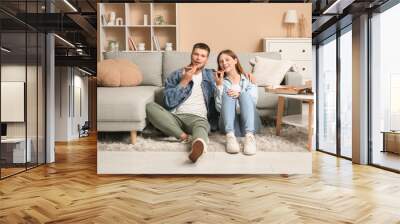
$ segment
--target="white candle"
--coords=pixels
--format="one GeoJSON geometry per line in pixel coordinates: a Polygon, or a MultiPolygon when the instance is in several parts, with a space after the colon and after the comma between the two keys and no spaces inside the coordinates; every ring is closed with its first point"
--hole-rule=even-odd
{"type": "Polygon", "coordinates": [[[148,25],[148,15],[146,14],[145,13],[143,18],[144,20],[144,25],[148,25]]]}

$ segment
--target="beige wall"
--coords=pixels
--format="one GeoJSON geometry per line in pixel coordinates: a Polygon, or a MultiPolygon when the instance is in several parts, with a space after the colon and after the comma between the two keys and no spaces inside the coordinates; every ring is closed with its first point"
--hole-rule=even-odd
{"type": "MultiPolygon", "coordinates": [[[[305,37],[311,37],[311,3],[293,3],[289,4],[279,3],[214,3],[201,4],[197,3],[182,3],[178,5],[178,39],[180,51],[190,51],[194,43],[199,42],[204,42],[208,44],[214,52],[229,48],[237,52],[253,52],[262,51],[262,38],[269,37],[285,37],[287,33],[286,27],[283,23],[285,12],[290,9],[296,9],[299,17],[303,14],[305,18],[305,37]]],[[[299,32],[299,23],[294,29],[294,33],[297,38],[299,32]]]]}

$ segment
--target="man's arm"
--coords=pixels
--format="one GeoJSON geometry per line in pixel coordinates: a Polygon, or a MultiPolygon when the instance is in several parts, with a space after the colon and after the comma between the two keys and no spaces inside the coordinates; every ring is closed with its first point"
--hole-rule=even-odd
{"type": "Polygon", "coordinates": [[[179,105],[179,104],[189,92],[190,90],[190,83],[186,84],[187,85],[181,84],[181,79],[180,74],[181,70],[176,70],[178,71],[173,72],[167,79],[165,83],[164,96],[164,103],[166,108],[170,110],[174,108],[179,105]]]}

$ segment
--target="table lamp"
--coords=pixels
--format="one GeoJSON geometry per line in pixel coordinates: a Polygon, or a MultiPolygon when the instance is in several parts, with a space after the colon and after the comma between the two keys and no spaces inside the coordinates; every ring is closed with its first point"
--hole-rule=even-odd
{"type": "Polygon", "coordinates": [[[298,18],[296,10],[288,10],[285,15],[284,22],[286,24],[287,28],[287,33],[288,37],[293,37],[293,30],[296,23],[298,23],[298,18]]]}

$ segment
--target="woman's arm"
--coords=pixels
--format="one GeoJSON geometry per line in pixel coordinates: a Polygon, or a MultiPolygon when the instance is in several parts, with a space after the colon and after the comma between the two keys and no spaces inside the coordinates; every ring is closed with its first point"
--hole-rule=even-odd
{"type": "Polygon", "coordinates": [[[222,71],[217,71],[213,69],[213,73],[215,82],[215,92],[214,90],[215,106],[216,110],[219,112],[221,111],[222,103],[222,98],[224,87],[224,72],[222,71]]]}
{"type": "Polygon", "coordinates": [[[216,85],[215,92],[215,96],[214,94],[215,100],[215,107],[218,112],[222,111],[221,110],[222,105],[222,101],[223,89],[224,89],[223,85],[216,85]]]}

